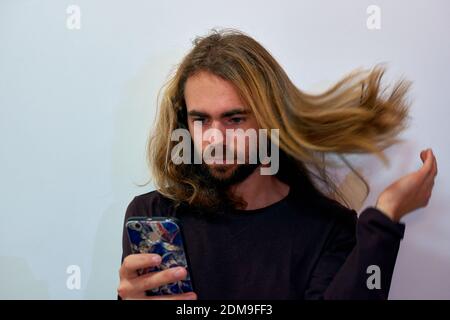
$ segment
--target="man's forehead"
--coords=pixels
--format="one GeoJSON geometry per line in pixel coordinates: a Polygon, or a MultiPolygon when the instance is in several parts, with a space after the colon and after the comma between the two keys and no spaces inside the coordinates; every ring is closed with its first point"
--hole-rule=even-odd
{"type": "Polygon", "coordinates": [[[212,114],[219,114],[233,110],[249,111],[249,108],[237,97],[233,95],[228,95],[221,93],[215,94],[206,90],[193,94],[189,94],[185,95],[185,99],[187,110],[188,112],[192,110],[205,113],[212,114]]]}
{"type": "Polygon", "coordinates": [[[199,72],[199,73],[188,78],[184,92],[185,100],[188,112],[193,111],[199,112],[212,115],[219,115],[226,112],[240,108],[243,111],[248,110],[239,95],[236,89],[231,82],[225,80],[217,76],[207,72],[199,72]]]}

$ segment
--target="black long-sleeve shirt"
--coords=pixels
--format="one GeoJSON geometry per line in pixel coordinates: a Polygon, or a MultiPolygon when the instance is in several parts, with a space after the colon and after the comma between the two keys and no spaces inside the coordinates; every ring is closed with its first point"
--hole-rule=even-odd
{"type": "MultiPolygon", "coordinates": [[[[297,192],[291,188],[287,197],[267,207],[254,210],[236,210],[210,216],[204,216],[174,207],[173,201],[154,191],[137,196],[129,204],[126,212],[125,221],[132,216],[174,216],[180,219],[184,233],[186,249],[189,257],[194,285],[199,299],[387,299],[400,242],[404,234],[405,224],[393,222],[375,207],[367,207],[357,218],[357,213],[328,198],[314,197],[297,192]],[[367,280],[371,275],[367,268],[372,265],[379,267],[381,283],[381,289],[368,289],[367,280]]],[[[131,253],[126,232],[124,228],[122,260],[131,253]]]]}

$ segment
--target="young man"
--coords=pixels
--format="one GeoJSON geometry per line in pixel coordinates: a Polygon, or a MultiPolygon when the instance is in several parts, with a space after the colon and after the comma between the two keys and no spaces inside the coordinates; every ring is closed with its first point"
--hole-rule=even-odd
{"type": "Polygon", "coordinates": [[[336,194],[340,194],[326,174],[326,164],[319,154],[332,153],[376,153],[393,143],[393,139],[405,125],[407,107],[404,97],[408,86],[400,81],[388,97],[381,97],[379,85],[383,69],[375,69],[361,78],[362,73],[351,74],[322,95],[309,95],[296,88],[276,61],[257,41],[239,31],[225,30],[196,40],[193,50],[186,56],[167,86],[160,105],[158,121],[148,147],[149,158],[157,190],[135,197],[127,208],[125,220],[133,216],[175,216],[182,222],[196,293],[152,297],[146,296],[146,291],[185,278],[187,270],[179,267],[138,276],[137,270],[161,264],[161,257],[154,254],[132,254],[125,229],[123,235],[123,252],[118,295],[123,299],[387,299],[400,242],[404,233],[404,224],[398,221],[406,214],[428,204],[437,171],[436,159],[430,150],[421,151],[422,168],[398,180],[381,193],[376,204],[365,209],[358,218],[355,210],[350,209],[320,191],[312,177],[321,179],[336,194]],[[245,144],[236,144],[239,134],[227,136],[227,132],[259,132],[263,129],[279,132],[279,137],[270,135],[269,143],[257,135],[255,150],[251,135],[244,135],[245,144]],[[174,152],[179,141],[173,138],[173,132],[178,129],[185,130],[190,134],[193,151],[186,148],[178,158],[174,152]],[[224,163],[225,151],[229,151],[234,161],[243,153],[245,162],[224,163]],[[273,166],[273,161],[279,162],[274,173],[265,175],[261,169],[273,166]],[[380,280],[372,286],[367,279],[375,269],[380,280]],[[250,161],[251,155],[261,156],[266,145],[271,151],[254,163],[250,161]],[[203,160],[214,153],[210,162],[178,161],[192,159],[199,155],[203,160]]]}

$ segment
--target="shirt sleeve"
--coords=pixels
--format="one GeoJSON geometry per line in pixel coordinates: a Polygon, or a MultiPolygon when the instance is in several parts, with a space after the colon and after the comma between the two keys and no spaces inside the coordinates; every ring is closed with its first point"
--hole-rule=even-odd
{"type": "Polygon", "coordinates": [[[361,299],[387,299],[401,239],[403,238],[405,227],[403,223],[394,222],[378,209],[372,206],[366,208],[357,219],[356,210],[352,210],[354,214],[353,219],[342,221],[336,223],[312,273],[309,284],[305,293],[305,299],[350,299],[354,300],[361,299]],[[379,283],[374,287],[367,284],[371,275],[379,277],[379,283]]]}

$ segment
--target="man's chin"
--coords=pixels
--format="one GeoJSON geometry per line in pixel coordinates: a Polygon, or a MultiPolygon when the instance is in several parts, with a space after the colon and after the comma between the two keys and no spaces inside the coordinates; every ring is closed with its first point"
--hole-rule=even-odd
{"type": "Polygon", "coordinates": [[[216,165],[210,165],[208,170],[210,175],[212,179],[211,183],[216,184],[219,186],[224,187],[230,186],[243,181],[260,165],[258,164],[246,164],[236,165],[238,164],[228,165],[218,164],[216,165]]]}

